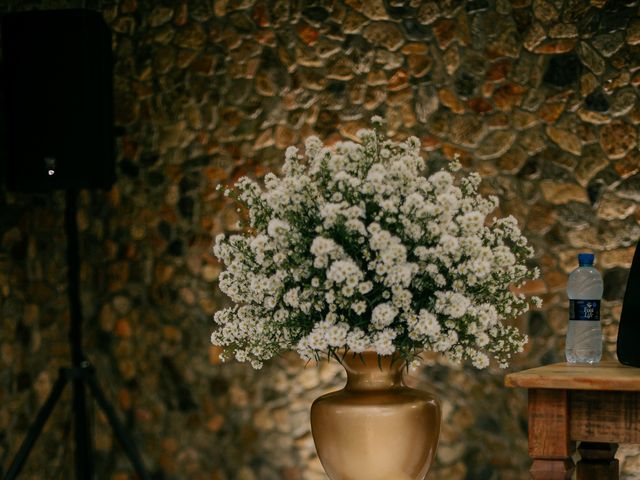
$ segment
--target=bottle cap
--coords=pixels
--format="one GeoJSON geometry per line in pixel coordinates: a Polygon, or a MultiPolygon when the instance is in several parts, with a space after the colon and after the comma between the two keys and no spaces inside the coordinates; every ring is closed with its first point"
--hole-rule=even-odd
{"type": "Polygon", "coordinates": [[[579,266],[585,265],[593,265],[595,257],[594,254],[590,253],[580,253],[578,256],[579,266]]]}

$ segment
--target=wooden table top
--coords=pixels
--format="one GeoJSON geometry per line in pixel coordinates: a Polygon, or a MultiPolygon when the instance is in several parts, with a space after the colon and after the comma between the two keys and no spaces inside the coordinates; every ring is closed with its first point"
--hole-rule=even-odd
{"type": "Polygon", "coordinates": [[[560,363],[539,367],[515,373],[508,374],[505,378],[505,386],[510,387],[581,390],[616,391],[640,391],[640,369],[623,365],[616,361],[603,361],[595,365],[587,365],[560,363]]]}

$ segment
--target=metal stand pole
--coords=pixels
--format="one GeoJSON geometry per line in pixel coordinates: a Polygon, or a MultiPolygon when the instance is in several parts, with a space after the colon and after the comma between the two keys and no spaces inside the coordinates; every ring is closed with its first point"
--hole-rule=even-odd
{"type": "MultiPolygon", "coordinates": [[[[65,228],[67,234],[68,289],[70,312],[70,321],[69,340],[71,349],[72,368],[77,369],[82,368],[85,358],[82,349],[82,315],[79,294],[79,249],[77,227],[77,194],[75,190],[70,189],[66,191],[65,228]]],[[[85,388],[82,376],[78,375],[73,381],[73,398],[72,402],[74,417],[75,451],[75,463],[76,479],[93,479],[93,467],[91,445],[91,439],[85,395],[85,388]]]]}
{"type": "Polygon", "coordinates": [[[109,403],[96,380],[95,370],[87,360],[82,349],[82,314],[79,296],[79,272],[80,268],[77,223],[77,192],[73,190],[66,190],[65,227],[67,238],[68,290],[70,317],[69,341],[71,352],[72,367],[61,369],[57,380],[44,404],[40,409],[6,475],[4,480],[14,480],[23,468],[28,456],[68,382],[72,383],[72,403],[74,422],[75,458],[75,480],[92,480],[94,476],[93,454],[86,400],[85,383],[105,414],[114,433],[141,480],[150,480],[136,446],[118,419],[114,409],[109,403]]]}
{"type": "Polygon", "coordinates": [[[21,446],[7,472],[4,480],[11,480],[15,479],[22,469],[30,452],[39,436],[55,405],[59,399],[66,385],[68,378],[63,370],[61,369],[58,377],[48,397],[38,413],[35,420],[28,429],[26,437],[21,446]]]}

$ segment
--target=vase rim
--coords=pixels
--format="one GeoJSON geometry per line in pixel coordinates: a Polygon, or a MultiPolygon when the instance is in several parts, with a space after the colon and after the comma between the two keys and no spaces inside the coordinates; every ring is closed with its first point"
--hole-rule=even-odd
{"type": "Polygon", "coordinates": [[[341,356],[339,353],[340,362],[344,367],[350,369],[363,367],[365,368],[375,366],[376,368],[381,367],[385,369],[390,369],[403,368],[407,361],[400,357],[399,353],[395,352],[391,355],[381,355],[377,352],[373,350],[364,350],[366,351],[356,353],[351,351],[343,352],[341,356]],[[373,364],[368,361],[373,359],[373,364]]]}

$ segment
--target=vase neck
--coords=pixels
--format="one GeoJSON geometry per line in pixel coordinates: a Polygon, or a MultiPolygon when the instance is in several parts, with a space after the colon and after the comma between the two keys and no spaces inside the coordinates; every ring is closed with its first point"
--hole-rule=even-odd
{"type": "Polygon", "coordinates": [[[347,372],[347,383],[345,389],[353,391],[364,390],[378,390],[404,386],[402,378],[405,362],[398,357],[384,356],[379,359],[377,353],[368,351],[361,354],[354,354],[349,352],[342,361],[344,367],[347,372]]]}

